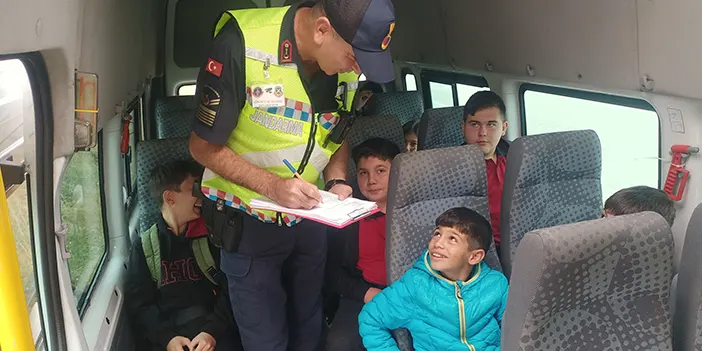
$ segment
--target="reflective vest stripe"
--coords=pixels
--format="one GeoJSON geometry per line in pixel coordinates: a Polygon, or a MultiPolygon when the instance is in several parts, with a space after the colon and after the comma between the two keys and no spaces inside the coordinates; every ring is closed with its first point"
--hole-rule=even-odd
{"type": "Polygon", "coordinates": [[[267,53],[258,49],[250,47],[245,47],[245,57],[251,59],[263,62],[266,62],[272,65],[278,66],[280,67],[293,69],[297,70],[297,65],[293,63],[289,63],[281,64],[278,63],[278,57],[273,54],[267,53]]]}
{"type": "MultiPolygon", "coordinates": [[[[239,155],[249,162],[263,168],[278,167],[284,167],[282,160],[286,159],[294,165],[299,162],[302,162],[300,156],[304,154],[306,149],[306,145],[299,145],[284,149],[268,151],[251,152],[239,155]]],[[[325,168],[329,161],[329,159],[318,144],[316,144],[309,159],[309,165],[313,166],[319,173],[325,168]]]]}

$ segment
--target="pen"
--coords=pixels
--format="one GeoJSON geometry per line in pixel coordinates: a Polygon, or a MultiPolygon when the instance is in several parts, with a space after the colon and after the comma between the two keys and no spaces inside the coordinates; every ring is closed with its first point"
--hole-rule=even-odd
{"type": "MultiPolygon", "coordinates": [[[[293,173],[294,177],[298,178],[299,179],[304,180],[297,171],[294,167],[287,159],[283,159],[283,162],[292,173],[293,173]]],[[[323,198],[320,197],[320,198],[318,201],[321,203],[323,203],[323,198]]]]}
{"type": "Polygon", "coordinates": [[[302,179],[300,175],[299,175],[297,171],[294,167],[287,159],[283,159],[283,161],[284,163],[293,174],[296,178],[302,179]]]}

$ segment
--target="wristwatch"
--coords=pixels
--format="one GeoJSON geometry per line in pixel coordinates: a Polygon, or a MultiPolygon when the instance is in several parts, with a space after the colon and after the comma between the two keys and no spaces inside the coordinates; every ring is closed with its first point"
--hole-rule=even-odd
{"type": "Polygon", "coordinates": [[[329,191],[332,187],[338,184],[341,184],[348,185],[348,184],[345,180],[341,179],[332,179],[325,184],[325,188],[324,189],[325,191],[329,191]]]}

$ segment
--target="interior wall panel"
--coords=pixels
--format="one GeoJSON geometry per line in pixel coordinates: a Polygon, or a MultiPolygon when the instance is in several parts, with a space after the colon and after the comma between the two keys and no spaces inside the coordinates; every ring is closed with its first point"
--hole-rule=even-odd
{"type": "Polygon", "coordinates": [[[640,69],[642,73],[650,76],[655,82],[655,92],[660,93],[702,99],[702,90],[700,84],[702,77],[702,1],[696,0],[638,0],[639,27],[640,69]]]}
{"type": "Polygon", "coordinates": [[[637,14],[635,0],[588,0],[544,0],[522,1],[501,0],[489,1],[460,1],[440,0],[447,8],[445,22],[450,57],[459,66],[471,69],[485,69],[485,62],[490,62],[494,70],[501,73],[526,75],[526,66],[531,64],[537,77],[598,85],[614,88],[638,89],[637,28],[637,14]]]}
{"type": "MultiPolygon", "coordinates": [[[[394,2],[396,14],[396,27],[392,37],[391,50],[394,58],[409,61],[449,65],[444,30],[442,25],[443,11],[441,6],[426,6],[428,2],[421,0],[403,0],[394,2]]],[[[440,5],[438,1],[431,3],[440,5]]]]}

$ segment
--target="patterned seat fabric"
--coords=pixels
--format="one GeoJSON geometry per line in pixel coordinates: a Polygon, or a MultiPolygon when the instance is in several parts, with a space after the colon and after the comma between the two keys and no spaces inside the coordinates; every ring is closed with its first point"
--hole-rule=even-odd
{"type": "Polygon", "coordinates": [[[156,139],[164,139],[186,137],[190,135],[191,127],[191,122],[196,109],[196,102],[193,96],[175,96],[157,99],[154,103],[156,130],[156,139]]]}
{"type": "MultiPolygon", "coordinates": [[[[397,117],[392,115],[385,115],[383,116],[363,116],[358,118],[347,136],[347,141],[351,150],[363,142],[371,138],[378,137],[386,139],[398,145],[401,151],[404,150],[404,137],[402,127],[397,117]]],[[[356,188],[356,166],[352,159],[349,161],[348,176],[348,180],[352,187],[356,188]]]]}
{"type": "Polygon", "coordinates": [[[532,230],[597,218],[601,217],[602,205],[601,182],[601,149],[598,135],[593,130],[581,130],[520,137],[513,142],[508,153],[501,212],[501,261],[509,278],[511,270],[511,264],[518,245],[525,234],[532,230]]]}
{"type": "Polygon", "coordinates": [[[679,351],[697,351],[702,350],[702,269],[702,257],[700,253],[702,249],[702,203],[694,211],[687,228],[679,269],[677,283],[673,334],[674,350],[679,351]]]}
{"type": "Polygon", "coordinates": [[[424,111],[424,107],[422,97],[420,91],[377,93],[373,95],[369,102],[368,111],[368,115],[393,115],[397,116],[402,126],[409,121],[418,121],[424,111]]]}
{"type": "Polygon", "coordinates": [[[189,150],[188,138],[176,138],[174,139],[141,141],[137,145],[137,198],[139,205],[139,233],[145,231],[159,219],[160,212],[155,200],[152,197],[150,193],[150,175],[154,167],[165,163],[177,160],[192,160],[189,150]]]}
{"type": "MultiPolygon", "coordinates": [[[[476,145],[431,150],[399,155],[393,162],[390,177],[388,203],[388,231],[386,235],[386,258],[388,283],[393,282],[400,278],[426,248],[431,238],[436,218],[445,211],[454,207],[464,206],[473,209],[489,220],[486,173],[483,153],[476,145]]],[[[395,337],[401,350],[412,350],[408,331],[396,331],[395,337]]],[[[491,268],[502,270],[493,244],[484,259],[491,268]]]]}
{"type": "Polygon", "coordinates": [[[419,123],[418,140],[418,149],[423,150],[456,146],[462,145],[465,141],[461,128],[461,123],[463,119],[463,107],[446,107],[448,108],[427,109],[423,114],[419,123]]]}
{"type": "Polygon", "coordinates": [[[671,323],[668,307],[673,269],[673,237],[667,222],[658,213],[647,212],[594,220],[533,231],[525,235],[517,251],[509,292],[507,308],[503,318],[501,349],[506,351],[523,350],[595,350],[606,351],[649,350],[665,351],[672,350],[671,323]]]}

